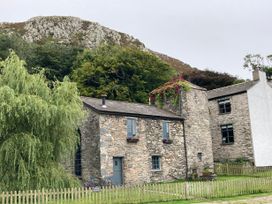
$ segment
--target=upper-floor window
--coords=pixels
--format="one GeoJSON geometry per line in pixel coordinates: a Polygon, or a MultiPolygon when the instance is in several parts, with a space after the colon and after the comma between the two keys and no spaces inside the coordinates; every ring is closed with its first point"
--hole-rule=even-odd
{"type": "Polygon", "coordinates": [[[152,156],[152,170],[160,170],[161,168],[160,156],[152,156]]]}
{"type": "Polygon", "coordinates": [[[168,140],[169,138],[169,122],[167,121],[163,121],[163,139],[164,139],[168,140]]]}
{"type": "Polygon", "coordinates": [[[224,99],[220,99],[218,100],[219,108],[219,113],[223,114],[226,113],[230,113],[231,111],[231,106],[230,99],[228,98],[222,98],[224,99]]]}
{"type": "Polygon", "coordinates": [[[234,137],[233,126],[232,124],[228,124],[226,125],[221,125],[222,142],[222,144],[230,144],[234,143],[234,137]]]}
{"type": "Polygon", "coordinates": [[[134,118],[127,118],[127,136],[128,138],[132,138],[132,137],[136,136],[136,119],[134,118]]]}

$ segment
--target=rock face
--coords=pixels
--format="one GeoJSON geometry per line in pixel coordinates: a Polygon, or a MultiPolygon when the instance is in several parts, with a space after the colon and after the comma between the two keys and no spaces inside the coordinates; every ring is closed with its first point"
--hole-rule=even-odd
{"type": "Polygon", "coordinates": [[[76,17],[71,17],[52,16],[48,17],[35,17],[23,23],[4,23],[0,25],[0,28],[9,31],[17,32],[21,34],[23,38],[29,42],[38,42],[44,39],[51,38],[61,43],[74,44],[89,48],[94,48],[103,42],[112,43],[120,45],[134,45],[143,49],[145,47],[143,43],[129,35],[119,32],[110,29],[93,22],[82,20],[76,17]]]}

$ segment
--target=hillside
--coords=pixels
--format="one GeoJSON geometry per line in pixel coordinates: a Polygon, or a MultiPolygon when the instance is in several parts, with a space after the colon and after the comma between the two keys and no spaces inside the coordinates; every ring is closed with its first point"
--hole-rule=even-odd
{"type": "Polygon", "coordinates": [[[144,50],[151,52],[160,58],[174,68],[180,73],[188,73],[194,70],[191,66],[179,60],[154,51],[145,48],[145,44],[133,37],[127,34],[110,29],[101,25],[97,23],[88,21],[75,17],[51,16],[45,17],[34,17],[25,22],[13,23],[0,23],[0,29],[5,32],[9,33],[11,32],[20,34],[26,41],[31,42],[38,42],[42,43],[46,40],[51,39],[57,42],[67,44],[71,44],[88,48],[95,48],[102,43],[105,42],[109,44],[116,44],[122,46],[132,45],[144,50]]]}
{"type": "Polygon", "coordinates": [[[9,49],[14,49],[19,52],[19,56],[27,61],[29,68],[36,66],[54,68],[49,71],[48,78],[52,80],[55,76],[59,79],[64,75],[68,75],[72,69],[74,60],[76,59],[76,54],[85,48],[93,50],[103,43],[110,45],[115,45],[123,47],[135,47],[145,52],[151,53],[173,68],[179,73],[183,75],[185,79],[205,88],[210,89],[216,88],[232,84],[237,80],[237,78],[226,73],[220,73],[208,70],[201,70],[194,68],[178,59],[173,58],[162,53],[157,52],[145,47],[144,43],[130,35],[107,28],[95,22],[88,21],[75,17],[53,16],[49,16],[45,17],[34,17],[25,22],[9,23],[0,23],[0,34],[3,34],[7,36],[14,36],[9,39],[2,35],[2,44],[0,44],[0,58],[6,57],[9,49]],[[60,67],[56,66],[55,62],[59,62],[64,61],[66,62],[60,67]],[[38,62],[33,55],[39,55],[38,62]],[[61,73],[55,73],[56,70],[62,70],[61,73]],[[31,44],[36,44],[36,51],[31,44]],[[32,53],[28,51],[32,49],[32,53]],[[50,44],[49,42],[55,42],[50,44]],[[69,58],[67,60],[67,54],[69,58]]]}

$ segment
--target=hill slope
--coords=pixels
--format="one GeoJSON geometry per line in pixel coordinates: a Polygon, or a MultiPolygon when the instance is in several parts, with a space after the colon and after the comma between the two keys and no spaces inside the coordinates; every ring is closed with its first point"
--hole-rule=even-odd
{"type": "Polygon", "coordinates": [[[95,48],[103,42],[111,44],[115,44],[123,46],[126,45],[131,45],[144,50],[149,51],[156,55],[164,61],[174,68],[180,73],[189,73],[194,70],[190,65],[186,64],[181,61],[176,59],[154,51],[146,49],[144,44],[137,39],[127,34],[110,29],[101,25],[97,23],[88,21],[75,17],[51,16],[45,17],[36,17],[32,18],[25,22],[13,23],[0,23],[0,29],[5,32],[12,32],[20,34],[26,41],[31,42],[42,42],[46,40],[51,39],[60,43],[68,44],[72,44],[80,46],[87,48],[95,48]]]}

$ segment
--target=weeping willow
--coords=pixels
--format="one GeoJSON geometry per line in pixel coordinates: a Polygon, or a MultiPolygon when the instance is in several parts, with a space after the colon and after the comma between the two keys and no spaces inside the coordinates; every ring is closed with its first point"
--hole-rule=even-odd
{"type": "Polygon", "coordinates": [[[73,152],[78,142],[77,129],[84,115],[80,98],[75,84],[70,82],[66,77],[63,82],[55,82],[50,89],[43,73],[30,75],[25,68],[25,63],[19,59],[15,53],[11,52],[9,57],[5,60],[0,62],[0,186],[0,190],[17,190],[68,187],[77,186],[79,183],[73,176],[66,172],[60,164],[60,160],[65,155],[73,152]]]}

